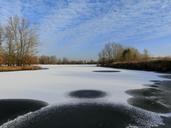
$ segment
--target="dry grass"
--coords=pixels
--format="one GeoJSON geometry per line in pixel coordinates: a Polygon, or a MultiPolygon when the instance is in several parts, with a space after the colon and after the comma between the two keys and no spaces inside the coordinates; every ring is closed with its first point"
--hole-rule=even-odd
{"type": "Polygon", "coordinates": [[[106,67],[121,68],[125,69],[140,70],[152,71],[161,72],[171,72],[171,60],[169,59],[170,60],[166,59],[163,59],[159,60],[154,60],[142,61],[138,61],[122,62],[117,62],[109,64],[107,64],[101,65],[106,67]]]}
{"type": "Polygon", "coordinates": [[[43,69],[41,67],[37,66],[0,66],[0,72],[4,72],[13,71],[19,71],[32,70],[38,70],[43,69]]]}

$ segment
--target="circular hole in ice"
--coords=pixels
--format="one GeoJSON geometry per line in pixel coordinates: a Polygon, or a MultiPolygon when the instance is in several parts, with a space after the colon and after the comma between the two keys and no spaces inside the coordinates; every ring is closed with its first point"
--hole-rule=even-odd
{"type": "Polygon", "coordinates": [[[69,93],[69,96],[79,98],[100,98],[105,96],[107,94],[105,92],[97,90],[75,90],[77,91],[73,91],[69,93]]]}
{"type": "Polygon", "coordinates": [[[96,70],[92,72],[106,73],[110,73],[121,72],[117,70],[96,70]]]}

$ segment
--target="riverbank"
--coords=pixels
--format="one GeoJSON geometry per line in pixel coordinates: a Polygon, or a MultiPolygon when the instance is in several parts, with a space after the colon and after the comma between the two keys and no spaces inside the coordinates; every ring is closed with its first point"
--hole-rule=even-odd
{"type": "Polygon", "coordinates": [[[109,64],[101,64],[98,66],[106,67],[117,68],[126,69],[137,70],[152,71],[158,72],[167,73],[171,72],[171,60],[152,60],[148,61],[138,61],[134,62],[136,61],[132,62],[116,62],[109,64]]]}
{"type": "Polygon", "coordinates": [[[0,66],[0,72],[5,72],[16,71],[20,71],[33,70],[39,70],[44,69],[42,67],[38,66],[0,66]]]}

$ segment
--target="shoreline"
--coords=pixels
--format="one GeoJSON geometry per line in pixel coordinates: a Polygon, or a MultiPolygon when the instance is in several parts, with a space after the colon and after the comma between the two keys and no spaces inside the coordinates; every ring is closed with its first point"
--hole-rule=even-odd
{"type": "Polygon", "coordinates": [[[162,73],[171,73],[171,60],[152,60],[148,61],[141,61],[137,62],[139,61],[135,62],[136,61],[132,62],[116,62],[108,64],[100,64],[97,66],[104,67],[114,68],[123,69],[135,70],[146,71],[150,71],[162,73]]]}
{"type": "Polygon", "coordinates": [[[30,71],[41,70],[46,69],[39,66],[0,66],[0,72],[9,72],[22,71],[30,71]]]}

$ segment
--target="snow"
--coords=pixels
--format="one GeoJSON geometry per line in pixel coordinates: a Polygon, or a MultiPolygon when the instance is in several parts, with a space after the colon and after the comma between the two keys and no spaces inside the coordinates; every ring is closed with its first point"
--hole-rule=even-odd
{"type": "MultiPolygon", "coordinates": [[[[40,65],[43,67],[49,69],[45,70],[29,71],[9,72],[0,72],[0,99],[32,99],[41,100],[49,103],[49,106],[42,109],[41,108],[40,112],[45,110],[52,107],[52,106],[56,106],[64,104],[75,104],[84,102],[89,103],[103,103],[122,104],[128,106],[128,109],[135,108],[127,103],[127,101],[131,96],[130,96],[124,92],[130,89],[137,89],[144,88],[143,84],[144,85],[149,84],[154,84],[149,81],[152,80],[162,80],[165,78],[160,78],[158,73],[142,71],[138,71],[118,69],[104,68],[100,67],[96,67],[96,65],[40,65]],[[101,91],[106,93],[105,97],[95,98],[81,98],[81,99],[74,97],[69,96],[69,92],[76,91],[78,90],[96,90],[101,91]],[[119,71],[121,72],[93,72],[96,71],[108,71],[119,71]]],[[[142,111],[145,115],[150,117],[149,122],[140,119],[140,123],[141,122],[147,123],[147,128],[156,125],[162,125],[163,123],[162,119],[159,114],[147,111],[140,108],[135,107],[137,111],[142,111]]],[[[24,117],[30,118],[39,112],[39,110],[35,112],[26,114],[6,123],[0,127],[5,128],[11,125],[12,127],[17,122],[22,123],[22,120],[29,119],[24,117]]],[[[134,127],[133,125],[129,127],[134,127]]]]}
{"type": "Polygon", "coordinates": [[[103,102],[122,103],[127,104],[127,100],[130,96],[125,93],[126,90],[133,89],[143,88],[143,84],[150,84],[150,80],[160,79],[157,73],[141,71],[135,71],[118,69],[114,69],[98,67],[94,65],[41,65],[41,66],[50,69],[44,70],[31,71],[9,72],[0,72],[0,99],[9,99],[7,98],[14,99],[18,98],[27,99],[34,99],[46,101],[50,104],[66,103],[71,102],[84,102],[84,100],[91,102],[97,101],[99,102],[103,102]],[[85,90],[83,89],[93,90],[97,90],[102,91],[107,93],[107,96],[101,98],[95,99],[82,99],[74,98],[67,95],[72,91],[79,90],[85,90]],[[92,72],[98,70],[116,70],[121,72],[92,72]]]}

